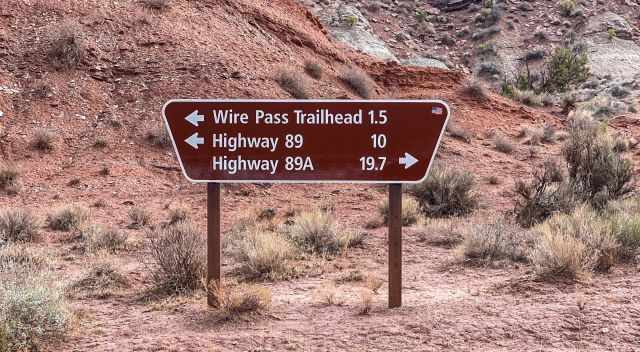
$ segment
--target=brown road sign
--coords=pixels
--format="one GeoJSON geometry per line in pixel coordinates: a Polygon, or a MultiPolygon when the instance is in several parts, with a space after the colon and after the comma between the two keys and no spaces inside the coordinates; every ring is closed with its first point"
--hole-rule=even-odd
{"type": "Polygon", "coordinates": [[[448,105],[441,101],[376,100],[372,101],[332,100],[172,100],[164,105],[163,115],[184,175],[193,182],[318,182],[417,183],[425,178],[444,132],[450,113],[448,105]]]}

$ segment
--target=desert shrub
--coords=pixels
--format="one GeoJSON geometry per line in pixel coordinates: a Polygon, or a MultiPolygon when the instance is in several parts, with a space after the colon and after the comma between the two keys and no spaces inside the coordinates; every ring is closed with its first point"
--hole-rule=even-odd
{"type": "Polygon", "coordinates": [[[50,263],[50,259],[44,252],[34,248],[30,245],[19,243],[11,243],[0,246],[0,273],[11,273],[15,275],[30,275],[41,271],[47,267],[50,263]]]}
{"type": "Polygon", "coordinates": [[[334,254],[342,249],[356,245],[361,240],[360,236],[348,231],[341,231],[336,223],[332,214],[321,210],[305,211],[294,217],[293,224],[288,228],[289,235],[294,243],[300,248],[307,252],[321,254],[334,254]]]}
{"type": "Polygon", "coordinates": [[[561,47],[555,49],[550,60],[546,65],[546,71],[543,88],[546,91],[553,92],[557,91],[564,92],[572,85],[581,83],[587,80],[589,76],[588,57],[585,49],[581,47],[571,48],[561,47]]]}
{"type": "Polygon", "coordinates": [[[573,187],[578,195],[583,199],[597,206],[603,205],[609,200],[618,198],[633,191],[632,179],[633,175],[633,167],[630,161],[615,151],[615,145],[612,138],[608,135],[602,125],[585,116],[574,115],[570,121],[569,128],[569,136],[563,147],[562,151],[568,166],[569,174],[573,187]]]}
{"type": "Polygon", "coordinates": [[[542,139],[541,137],[542,142],[547,143],[551,143],[555,141],[556,130],[555,129],[553,125],[549,124],[545,124],[543,127],[542,132],[542,139]]]}
{"type": "Polygon", "coordinates": [[[0,328],[4,342],[6,351],[37,351],[47,347],[50,342],[61,337],[71,328],[72,314],[61,289],[33,283],[20,285],[4,281],[0,287],[0,328]]]}
{"type": "Polygon", "coordinates": [[[559,0],[558,5],[561,15],[567,17],[572,16],[576,8],[576,4],[575,0],[559,0]]]}
{"type": "Polygon", "coordinates": [[[106,262],[93,263],[92,265],[82,278],[72,284],[69,288],[75,293],[84,293],[92,297],[103,298],[109,297],[119,290],[125,289],[130,286],[129,280],[115,269],[111,263],[106,262]]]}
{"type": "Polygon", "coordinates": [[[53,149],[55,136],[54,132],[48,129],[40,128],[34,131],[32,142],[31,141],[33,148],[42,151],[50,151],[53,149]]]}
{"type": "Polygon", "coordinates": [[[53,35],[51,39],[51,46],[47,54],[49,63],[56,69],[72,69],[78,67],[84,58],[86,49],[85,50],[84,40],[80,26],[76,23],[68,22],[61,24],[60,28],[53,32],[53,35]]]}
{"type": "Polygon", "coordinates": [[[473,192],[475,181],[471,173],[454,169],[449,169],[441,167],[436,167],[431,172],[427,179],[421,183],[412,187],[411,191],[418,201],[423,213],[429,216],[436,217],[458,216],[468,214],[472,212],[476,209],[478,204],[477,199],[473,192]]]}
{"type": "Polygon", "coordinates": [[[545,55],[545,51],[540,49],[533,49],[529,51],[528,51],[524,57],[525,62],[526,61],[533,61],[540,60],[544,59],[545,55]]]}
{"type": "Polygon", "coordinates": [[[128,216],[130,221],[129,228],[134,229],[140,229],[147,226],[151,223],[151,215],[146,209],[138,207],[133,207],[128,212],[128,216]]]}
{"type": "Polygon", "coordinates": [[[539,234],[531,254],[531,259],[538,274],[543,277],[548,278],[560,277],[577,278],[588,276],[591,271],[596,270],[606,271],[613,266],[616,260],[618,245],[609,225],[599,217],[598,213],[588,206],[580,206],[571,214],[558,214],[552,217],[535,229],[539,234]]]}
{"type": "Polygon", "coordinates": [[[479,44],[476,48],[476,53],[481,56],[496,56],[497,54],[497,49],[495,44],[493,43],[481,43],[483,44],[479,44]]]}
{"type": "Polygon", "coordinates": [[[322,68],[318,63],[310,61],[306,61],[305,64],[304,68],[306,73],[311,77],[315,79],[321,79],[322,77],[322,68]]]}
{"type": "Polygon", "coordinates": [[[184,207],[180,206],[176,207],[169,210],[169,225],[172,225],[180,222],[185,221],[188,219],[188,209],[184,207]]]}
{"type": "Polygon", "coordinates": [[[466,143],[471,143],[471,139],[472,137],[470,132],[462,128],[457,126],[458,125],[449,124],[447,127],[447,131],[448,131],[450,136],[457,139],[464,141],[466,143]]]}
{"type": "Polygon", "coordinates": [[[101,138],[96,138],[94,142],[93,147],[100,150],[104,149],[108,146],[108,142],[105,139],[101,138]]]}
{"type": "Polygon", "coordinates": [[[383,280],[376,276],[372,275],[367,275],[365,282],[366,287],[372,292],[376,294],[378,294],[379,289],[383,286],[384,282],[383,280]]]}
{"type": "Polygon", "coordinates": [[[95,253],[103,250],[111,253],[115,253],[126,248],[128,237],[126,233],[118,231],[116,228],[105,228],[101,225],[93,224],[88,226],[81,231],[81,238],[83,242],[83,248],[86,253],[95,253]]]}
{"type": "Polygon", "coordinates": [[[221,311],[229,317],[234,317],[243,314],[262,311],[266,310],[270,307],[272,299],[271,293],[268,288],[252,284],[241,284],[231,287],[226,288],[218,287],[214,283],[210,290],[212,290],[221,311]]]}
{"type": "Polygon", "coordinates": [[[516,219],[521,226],[530,227],[544,220],[557,213],[570,211],[576,205],[576,200],[570,185],[564,182],[564,177],[560,168],[554,162],[546,162],[542,170],[535,172],[533,180],[528,183],[524,181],[518,180],[515,186],[515,193],[520,197],[516,201],[515,209],[516,219]]]}
{"type": "MultiPolygon", "coordinates": [[[[411,226],[417,222],[420,214],[420,207],[418,203],[414,198],[408,197],[403,197],[402,202],[402,216],[401,220],[402,222],[402,226],[411,226]]],[[[388,224],[389,212],[389,202],[387,198],[379,207],[378,210],[380,214],[383,218],[383,224],[388,224]]]]}
{"type": "Polygon", "coordinates": [[[0,241],[25,242],[30,242],[34,240],[38,233],[38,230],[40,226],[38,219],[29,211],[17,208],[11,208],[0,211],[0,241]]]}
{"type": "Polygon", "coordinates": [[[620,99],[624,99],[632,94],[631,90],[622,86],[618,85],[614,85],[610,90],[611,95],[616,98],[620,99]]]}
{"type": "Polygon", "coordinates": [[[153,279],[157,287],[171,293],[182,293],[197,289],[200,285],[205,273],[206,265],[206,242],[204,237],[191,223],[183,222],[162,229],[155,233],[149,233],[150,267],[153,279]]]}
{"type": "Polygon", "coordinates": [[[481,22],[485,26],[492,26],[499,22],[502,17],[503,13],[502,7],[497,4],[492,5],[494,6],[486,7],[482,8],[476,18],[476,21],[481,22]]]}
{"type": "Polygon", "coordinates": [[[143,0],[141,1],[144,7],[156,10],[164,10],[168,8],[170,4],[170,0],[143,0]]]}
{"type": "Polygon", "coordinates": [[[501,75],[502,72],[496,63],[494,62],[486,61],[488,62],[482,62],[478,64],[475,68],[475,72],[476,71],[478,76],[492,78],[496,76],[501,75]]]}
{"type": "Polygon", "coordinates": [[[508,154],[512,153],[513,152],[515,148],[511,141],[506,137],[501,135],[497,135],[494,141],[494,143],[495,149],[503,153],[508,154]]]}
{"type": "Polygon", "coordinates": [[[488,95],[483,85],[478,81],[468,81],[463,88],[463,93],[468,96],[483,102],[487,99],[488,95]]]}
{"type": "Polygon", "coordinates": [[[6,191],[12,189],[18,185],[18,180],[20,173],[18,169],[14,164],[10,163],[0,163],[0,189],[6,191]]]}
{"type": "Polygon", "coordinates": [[[309,99],[304,79],[301,75],[292,71],[284,70],[279,72],[276,78],[276,82],[280,85],[280,87],[297,99],[309,99]]]}
{"type": "Polygon", "coordinates": [[[283,235],[268,231],[257,226],[253,226],[231,234],[229,241],[233,256],[237,259],[240,264],[240,272],[247,277],[254,278],[283,279],[290,277],[293,273],[290,261],[295,258],[296,254],[295,248],[283,235]]]}
{"type": "Polygon", "coordinates": [[[640,247],[640,198],[635,197],[616,202],[611,208],[613,211],[608,220],[611,225],[612,231],[616,237],[620,246],[618,252],[619,259],[626,261],[635,259],[639,253],[640,247]]]}
{"type": "Polygon", "coordinates": [[[466,261],[476,261],[487,262],[507,259],[515,261],[526,261],[529,248],[531,245],[531,238],[526,231],[518,226],[509,223],[504,220],[499,220],[494,223],[476,225],[465,236],[457,251],[461,258],[466,261]]]}
{"type": "Polygon", "coordinates": [[[160,147],[169,147],[172,143],[171,138],[167,130],[161,122],[157,128],[148,130],[146,134],[146,138],[149,143],[155,146],[160,147]]]}
{"type": "Polygon", "coordinates": [[[89,219],[89,213],[88,209],[82,206],[66,206],[59,209],[48,215],[47,222],[50,229],[57,231],[68,231],[77,229],[89,219]]]}
{"type": "Polygon", "coordinates": [[[373,89],[371,80],[366,73],[359,69],[352,68],[346,70],[341,74],[339,78],[351,89],[359,96],[365,99],[370,99],[373,89]]]}

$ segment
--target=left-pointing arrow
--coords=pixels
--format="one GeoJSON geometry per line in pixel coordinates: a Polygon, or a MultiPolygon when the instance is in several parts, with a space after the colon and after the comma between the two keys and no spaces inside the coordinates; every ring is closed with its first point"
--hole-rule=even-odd
{"type": "Polygon", "coordinates": [[[184,141],[195,149],[198,149],[200,144],[201,145],[204,144],[204,138],[199,136],[197,132],[195,133],[184,141]]]}
{"type": "Polygon", "coordinates": [[[204,121],[205,119],[204,115],[200,115],[198,110],[195,110],[186,117],[185,120],[197,127],[199,126],[199,123],[204,121]]]}

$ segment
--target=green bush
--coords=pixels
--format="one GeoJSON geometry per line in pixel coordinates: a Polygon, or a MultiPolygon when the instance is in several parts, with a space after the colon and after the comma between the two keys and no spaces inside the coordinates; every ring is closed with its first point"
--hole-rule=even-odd
{"type": "Polygon", "coordinates": [[[434,217],[442,217],[466,215],[474,211],[478,205],[477,199],[473,191],[475,180],[471,173],[454,169],[450,169],[439,167],[435,167],[430,173],[429,177],[423,182],[411,188],[411,192],[417,199],[424,214],[434,217]]]}
{"type": "Polygon", "coordinates": [[[545,91],[553,92],[558,91],[563,92],[567,91],[570,86],[581,83],[587,80],[590,74],[588,66],[588,59],[586,51],[582,48],[575,48],[573,49],[563,47],[555,49],[550,60],[546,65],[546,72],[544,86],[545,91]]]}
{"type": "Polygon", "coordinates": [[[604,127],[590,118],[575,116],[570,120],[569,129],[569,136],[563,147],[562,151],[568,165],[569,175],[574,189],[580,197],[596,206],[601,206],[610,200],[619,198],[629,193],[633,190],[632,180],[633,176],[633,167],[630,161],[615,151],[615,142],[606,132],[604,127]]]}

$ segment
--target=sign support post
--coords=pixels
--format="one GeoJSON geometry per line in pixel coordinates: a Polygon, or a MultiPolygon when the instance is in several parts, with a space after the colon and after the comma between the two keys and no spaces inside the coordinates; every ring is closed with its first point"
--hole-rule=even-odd
{"type": "Polygon", "coordinates": [[[207,183],[207,280],[207,301],[209,306],[216,307],[220,304],[211,289],[212,285],[212,281],[215,281],[215,287],[221,288],[221,200],[220,183],[207,183]]]}
{"type": "Polygon", "coordinates": [[[389,251],[388,266],[389,308],[396,308],[402,306],[402,214],[402,184],[389,184],[389,200],[388,243],[389,251]]]}

